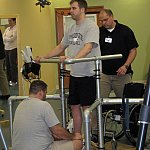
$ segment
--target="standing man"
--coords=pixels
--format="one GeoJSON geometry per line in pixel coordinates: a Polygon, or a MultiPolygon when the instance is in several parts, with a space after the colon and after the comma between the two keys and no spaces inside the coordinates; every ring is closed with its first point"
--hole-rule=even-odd
{"type": "Polygon", "coordinates": [[[44,82],[40,80],[35,80],[31,83],[29,91],[29,98],[26,99],[21,102],[17,108],[15,114],[13,125],[12,150],[66,150],[81,150],[82,146],[82,143],[81,134],[77,133],[75,134],[71,134],[65,129],[61,126],[59,121],[55,114],[53,109],[49,103],[45,101],[46,97],[47,89],[47,84],[44,82]],[[54,141],[55,138],[58,141],[54,141]]]}
{"type": "Polygon", "coordinates": [[[9,20],[8,18],[9,25],[8,29],[7,27],[3,35],[3,38],[5,46],[6,57],[6,61],[7,75],[9,83],[10,86],[14,86],[17,85],[18,77],[18,72],[17,61],[18,63],[17,56],[17,33],[16,22],[16,18],[10,18],[9,20]]]}
{"type": "Polygon", "coordinates": [[[8,83],[6,74],[4,70],[4,63],[5,53],[3,41],[1,30],[0,31],[0,90],[2,94],[1,96],[0,94],[0,99],[5,100],[6,99],[7,100],[8,99],[10,95],[8,83]]]}
{"type": "Polygon", "coordinates": [[[137,52],[136,48],[138,47],[138,44],[134,35],[133,31],[128,27],[115,21],[113,15],[112,11],[109,9],[104,9],[100,12],[99,16],[102,27],[100,27],[100,41],[101,54],[104,55],[122,54],[124,56],[120,59],[110,60],[103,60],[102,63],[102,73],[100,82],[101,90],[101,97],[105,98],[109,97],[111,90],[114,90],[116,96],[118,97],[122,97],[123,95],[124,85],[132,81],[131,80],[131,79],[133,72],[131,68],[131,64],[134,60],[136,56],[137,52]]]}
{"type": "MultiPolygon", "coordinates": [[[[87,2],[84,0],[71,0],[70,3],[71,8],[70,9],[70,13],[73,19],[75,20],[75,24],[71,26],[71,28],[65,33],[63,38],[60,44],[46,55],[42,58],[50,58],[56,56],[57,56],[62,52],[68,47],[68,50],[72,52],[71,53],[68,57],[78,59],[76,58],[88,57],[99,56],[100,54],[99,39],[99,29],[97,25],[93,22],[87,19],[85,14],[86,12],[87,6],[87,2]]],[[[74,131],[76,133],[81,133],[82,123],[82,118],[81,107],[83,110],[88,107],[95,101],[96,97],[96,81],[94,77],[94,73],[95,74],[93,70],[95,69],[94,62],[83,62],[81,63],[76,63],[71,65],[69,92],[69,104],[71,105],[72,115],[73,113],[74,131]]],[[[59,57],[62,61],[67,58],[66,56],[59,57]]],[[[41,57],[37,57],[36,59],[38,62],[41,58],[41,57]]]]}

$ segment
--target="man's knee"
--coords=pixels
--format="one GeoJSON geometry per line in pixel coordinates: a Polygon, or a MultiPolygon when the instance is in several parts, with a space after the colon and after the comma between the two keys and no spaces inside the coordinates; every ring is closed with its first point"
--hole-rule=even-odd
{"type": "Polygon", "coordinates": [[[108,98],[111,92],[111,89],[106,87],[107,86],[101,86],[100,89],[100,97],[103,98],[108,98]]]}
{"type": "Polygon", "coordinates": [[[100,97],[103,98],[108,98],[111,92],[111,84],[110,84],[106,82],[102,82],[101,84],[100,82],[100,97]]]}

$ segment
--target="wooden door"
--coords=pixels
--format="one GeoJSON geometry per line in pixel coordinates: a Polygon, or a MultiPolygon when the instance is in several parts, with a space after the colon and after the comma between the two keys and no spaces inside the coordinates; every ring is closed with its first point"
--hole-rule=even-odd
{"type": "MultiPolygon", "coordinates": [[[[63,16],[67,16],[70,15],[70,8],[56,8],[55,10],[55,14],[56,30],[56,40],[58,45],[61,41],[64,34],[64,27],[63,16]]],[[[87,14],[96,14],[97,18],[97,23],[99,27],[100,25],[98,15],[100,11],[103,7],[104,6],[92,6],[94,7],[89,7],[87,10],[87,14]]],[[[69,88],[69,76],[66,76],[64,79],[65,88],[69,88]]],[[[60,68],[58,65],[58,70],[59,72],[59,68],[60,68]]],[[[64,55],[64,53],[60,54],[63,55],[64,55]]]]}

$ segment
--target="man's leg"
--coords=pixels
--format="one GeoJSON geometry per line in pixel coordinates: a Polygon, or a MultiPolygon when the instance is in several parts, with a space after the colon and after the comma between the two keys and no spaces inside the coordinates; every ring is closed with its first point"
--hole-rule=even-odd
{"type": "Polygon", "coordinates": [[[125,84],[130,83],[132,81],[131,76],[131,74],[127,74],[123,76],[114,76],[112,84],[112,86],[116,96],[118,97],[122,97],[123,95],[124,88],[125,84]]]}
{"type": "Polygon", "coordinates": [[[0,59],[0,88],[2,95],[9,95],[10,94],[9,91],[8,83],[7,79],[6,74],[3,68],[4,64],[3,66],[4,62],[4,59],[0,59]]]}
{"type": "Polygon", "coordinates": [[[9,51],[5,51],[6,53],[6,59],[5,57],[6,62],[7,76],[8,81],[11,81],[11,76],[10,63],[10,55],[9,51]]]}
{"type": "Polygon", "coordinates": [[[111,88],[111,80],[109,75],[101,74],[100,77],[100,97],[104,98],[108,98],[112,89],[111,88]]]}
{"type": "Polygon", "coordinates": [[[80,77],[82,78],[75,77],[71,77],[70,83],[69,94],[69,103],[71,106],[73,118],[74,124],[74,132],[78,132],[81,133],[82,129],[82,115],[81,106],[87,107],[89,106],[95,101],[96,97],[96,81],[94,77],[93,76],[91,77],[80,77]]]}
{"type": "Polygon", "coordinates": [[[60,149],[65,150],[81,150],[82,148],[82,140],[74,140],[72,141],[63,140],[59,141],[54,141],[50,147],[50,150],[62,150],[60,149]]]}
{"type": "Polygon", "coordinates": [[[17,60],[17,49],[14,49],[10,51],[10,56],[9,60],[10,58],[9,62],[10,60],[10,64],[11,78],[12,82],[18,82],[18,73],[17,60]]]}
{"type": "Polygon", "coordinates": [[[71,108],[73,117],[74,131],[76,133],[81,133],[82,125],[82,114],[81,110],[80,105],[71,105],[71,108]]]}

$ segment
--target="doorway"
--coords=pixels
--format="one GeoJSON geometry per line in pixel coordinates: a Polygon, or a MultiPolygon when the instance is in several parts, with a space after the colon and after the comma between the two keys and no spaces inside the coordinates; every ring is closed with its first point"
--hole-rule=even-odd
{"type": "MultiPolygon", "coordinates": [[[[3,34],[5,30],[8,26],[8,19],[12,18],[16,18],[17,33],[17,52],[19,55],[18,51],[20,48],[20,42],[19,38],[20,40],[19,35],[20,35],[19,32],[19,16],[17,15],[5,15],[1,14],[0,17],[0,27],[2,34],[3,34]]],[[[19,95],[19,83],[18,84],[15,86],[11,86],[9,87],[10,91],[10,95],[19,95]]],[[[15,62],[19,64],[19,57],[17,57],[17,62],[15,62]]],[[[17,69],[17,73],[19,76],[19,72],[17,69]]],[[[4,66],[5,71],[6,69],[5,64],[4,66]]],[[[18,82],[19,82],[19,78],[18,77],[18,82]]],[[[18,67],[19,69],[19,66],[18,67]]]]}

